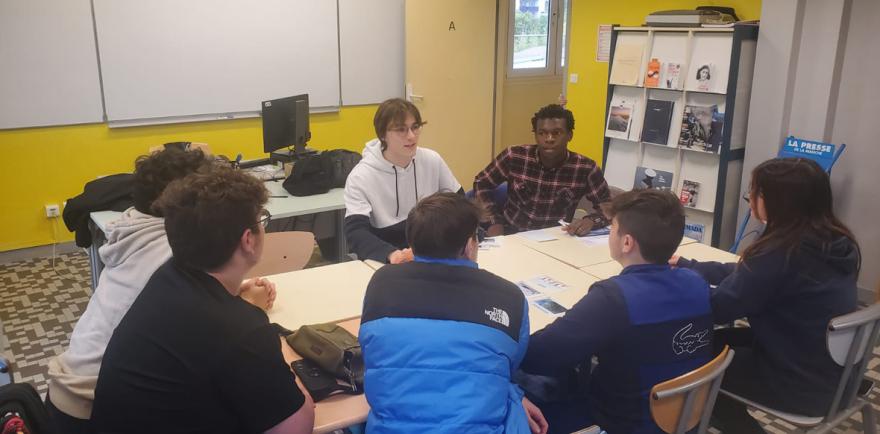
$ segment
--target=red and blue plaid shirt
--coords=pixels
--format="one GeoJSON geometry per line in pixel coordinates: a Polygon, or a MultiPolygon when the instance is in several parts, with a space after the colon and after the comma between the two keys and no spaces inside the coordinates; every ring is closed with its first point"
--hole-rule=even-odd
{"type": "MultiPolygon", "coordinates": [[[[538,154],[538,145],[511,146],[503,151],[481,172],[475,177],[474,188],[476,197],[491,210],[493,224],[500,223],[520,231],[544,228],[557,225],[560,219],[571,220],[581,197],[586,197],[598,211],[599,203],[610,201],[610,192],[602,172],[594,161],[582,155],[569,151],[564,163],[559,167],[547,169],[541,164],[538,154]],[[504,182],[508,182],[508,199],[502,210],[492,202],[492,191],[504,182]]],[[[593,213],[594,221],[600,220],[602,225],[608,224],[599,211],[593,213]]]]}

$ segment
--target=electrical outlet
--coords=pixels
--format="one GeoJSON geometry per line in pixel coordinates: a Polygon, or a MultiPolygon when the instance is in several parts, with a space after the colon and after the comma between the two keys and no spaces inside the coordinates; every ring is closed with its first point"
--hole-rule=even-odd
{"type": "Polygon", "coordinates": [[[60,208],[58,204],[49,204],[45,206],[46,216],[48,218],[55,218],[60,216],[60,208]]]}

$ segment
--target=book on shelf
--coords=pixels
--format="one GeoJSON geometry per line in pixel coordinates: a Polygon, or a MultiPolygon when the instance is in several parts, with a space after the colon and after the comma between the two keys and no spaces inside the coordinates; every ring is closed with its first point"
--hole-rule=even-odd
{"type": "Polygon", "coordinates": [[[646,167],[638,166],[635,175],[633,189],[654,189],[670,191],[672,188],[672,182],[673,174],[670,172],[646,167]]]}
{"type": "Polygon", "coordinates": [[[697,84],[696,87],[697,90],[707,92],[712,90],[713,85],[714,65],[710,63],[700,64],[696,71],[695,78],[697,84]]]}
{"type": "Polygon", "coordinates": [[[645,117],[642,132],[642,141],[655,144],[667,145],[674,106],[674,101],[648,99],[645,110],[645,117]]]}
{"type": "Polygon", "coordinates": [[[637,99],[615,95],[612,99],[611,105],[609,111],[606,129],[606,136],[625,140],[629,140],[632,131],[633,119],[635,115],[636,105],[637,99]]]}
{"type": "Polygon", "coordinates": [[[637,85],[639,76],[644,49],[644,43],[621,43],[616,46],[612,62],[610,80],[611,84],[629,85],[633,86],[637,85]]]}
{"type": "Polygon", "coordinates": [[[705,151],[716,153],[720,150],[723,134],[724,119],[725,115],[723,112],[719,112],[716,108],[712,115],[712,121],[711,123],[709,137],[705,151]]]}
{"type": "Polygon", "coordinates": [[[679,84],[681,69],[681,64],[669,62],[666,65],[663,76],[663,83],[665,84],[665,88],[670,89],[679,89],[679,84]]]}
{"type": "Polygon", "coordinates": [[[705,232],[705,226],[704,224],[689,222],[686,219],[685,226],[683,236],[696,240],[698,242],[702,242],[705,232]]]}
{"type": "Polygon", "coordinates": [[[658,87],[660,83],[661,62],[656,58],[652,58],[648,65],[644,85],[646,87],[658,87]]]}
{"type": "Polygon", "coordinates": [[[680,200],[683,206],[695,208],[696,207],[699,194],[700,185],[699,182],[688,180],[684,180],[682,188],[680,194],[680,200]]]}
{"type": "Polygon", "coordinates": [[[681,130],[678,143],[680,148],[684,148],[707,152],[719,152],[723,127],[724,114],[717,109],[717,105],[708,106],[686,105],[682,118],[681,130]]]}

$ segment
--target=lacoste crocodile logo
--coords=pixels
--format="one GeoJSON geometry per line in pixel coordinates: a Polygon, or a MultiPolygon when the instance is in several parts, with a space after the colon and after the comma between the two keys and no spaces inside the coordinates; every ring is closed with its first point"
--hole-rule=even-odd
{"type": "Polygon", "coordinates": [[[693,323],[690,323],[674,334],[672,341],[672,347],[675,354],[680,355],[686,352],[692,354],[698,349],[708,345],[710,343],[707,338],[709,332],[709,328],[692,334],[688,334],[693,327],[693,323]]]}

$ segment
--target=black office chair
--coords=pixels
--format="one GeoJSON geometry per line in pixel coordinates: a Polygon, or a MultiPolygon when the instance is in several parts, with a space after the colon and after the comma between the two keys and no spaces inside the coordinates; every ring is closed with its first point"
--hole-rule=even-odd
{"type": "Polygon", "coordinates": [[[14,383],[12,375],[12,365],[10,361],[0,356],[0,432],[27,432],[31,434],[51,434],[48,414],[43,402],[36,390],[30,383],[14,383]]]}

